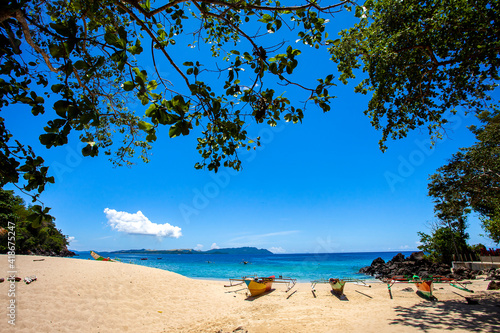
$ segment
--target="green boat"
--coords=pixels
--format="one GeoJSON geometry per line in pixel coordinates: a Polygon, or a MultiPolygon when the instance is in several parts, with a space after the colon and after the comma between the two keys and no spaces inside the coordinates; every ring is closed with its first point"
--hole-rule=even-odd
{"type": "Polygon", "coordinates": [[[337,278],[331,278],[327,280],[325,279],[311,281],[311,288],[314,295],[316,283],[326,283],[330,284],[333,293],[338,296],[342,296],[343,294],[344,289],[345,285],[347,282],[351,282],[355,284],[367,287],[372,287],[363,281],[358,279],[350,278],[345,278],[341,279],[337,278]]]}
{"type": "Polygon", "coordinates": [[[343,292],[346,282],[347,281],[335,278],[330,278],[329,281],[329,283],[331,287],[333,292],[339,296],[343,295],[343,292]]]}

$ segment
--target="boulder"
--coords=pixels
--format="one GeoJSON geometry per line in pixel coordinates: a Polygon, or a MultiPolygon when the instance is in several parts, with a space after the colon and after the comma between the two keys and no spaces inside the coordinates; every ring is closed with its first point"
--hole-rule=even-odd
{"type": "MultiPolygon", "coordinates": [[[[383,259],[379,258],[375,259],[370,266],[361,268],[359,272],[364,274],[371,275],[379,279],[390,278],[396,275],[406,275],[410,276],[417,275],[421,277],[427,277],[431,275],[439,275],[451,277],[451,265],[434,263],[424,258],[422,253],[416,252],[406,259],[403,254],[399,253],[391,260],[386,263],[383,259]]],[[[462,270],[456,273],[461,276],[462,279],[467,278],[474,278],[472,272],[462,270]]]]}
{"type": "Polygon", "coordinates": [[[418,252],[414,252],[410,255],[409,260],[414,261],[420,261],[424,259],[424,252],[420,251],[418,252]]]}
{"type": "Polygon", "coordinates": [[[490,282],[487,287],[487,290],[500,290],[500,283],[498,283],[494,281],[490,281],[490,282]]]}
{"type": "Polygon", "coordinates": [[[397,262],[403,262],[405,259],[404,255],[400,253],[397,254],[397,255],[393,257],[393,258],[390,262],[394,263],[397,262]]]}
{"type": "Polygon", "coordinates": [[[374,260],[372,262],[371,266],[375,266],[381,264],[385,264],[385,261],[380,257],[379,257],[374,260]]]}

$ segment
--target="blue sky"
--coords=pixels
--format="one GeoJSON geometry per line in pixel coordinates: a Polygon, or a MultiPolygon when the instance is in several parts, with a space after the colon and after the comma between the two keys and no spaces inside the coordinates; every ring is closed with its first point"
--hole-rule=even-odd
{"type": "MultiPolygon", "coordinates": [[[[330,91],[339,97],[332,102],[332,110],[325,114],[310,104],[302,124],[281,123],[275,128],[250,122],[249,132],[262,138],[262,147],[252,152],[240,152],[243,171],[222,170],[217,174],[204,170],[195,170],[193,165],[201,159],[196,150],[196,135],[168,139],[168,128],[160,129],[157,142],[153,144],[151,163],[145,164],[139,161],[132,167],[114,168],[104,155],[94,158],[83,158],[79,152],[82,147],[75,136],[66,146],[47,150],[36,141],[49,117],[32,118],[28,109],[16,106],[2,111],[9,129],[43,156],[56,180],[55,184],[48,186],[40,200],[52,209],[51,214],[56,217],[56,225],[71,239],[70,249],[105,251],[137,248],[160,249],[189,248],[208,250],[214,247],[254,246],[284,253],[417,250],[419,231],[430,232],[429,226],[435,221],[431,199],[427,195],[428,177],[460,148],[471,145],[474,138],[466,127],[475,119],[461,115],[453,117],[445,139],[430,150],[427,129],[414,131],[406,139],[388,142],[389,149],[384,153],[377,148],[381,133],[373,129],[364,113],[369,97],[354,94],[352,86],[339,85],[330,91]]],[[[303,68],[293,77],[301,82],[313,82],[317,78],[335,72],[336,67],[325,54],[319,56],[306,48],[299,61],[303,68]]],[[[479,235],[482,231],[476,218],[471,216],[469,232],[471,236],[470,243],[494,244],[479,235]]],[[[180,47],[174,57],[188,57],[180,47]]],[[[173,80],[173,73],[167,68],[162,72],[173,80]]],[[[194,57],[202,57],[204,52],[195,50],[194,57]]],[[[285,88],[290,95],[296,93],[290,88],[285,88]]],[[[332,26],[332,35],[338,29],[332,26]]]]}

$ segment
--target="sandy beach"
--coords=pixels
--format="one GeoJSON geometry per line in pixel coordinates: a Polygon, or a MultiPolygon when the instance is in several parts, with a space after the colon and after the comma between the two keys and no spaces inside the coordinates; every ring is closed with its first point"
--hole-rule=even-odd
{"type": "MultiPolygon", "coordinates": [[[[483,279],[473,280],[469,287],[476,292],[471,294],[444,284],[435,285],[436,302],[427,301],[417,296],[415,292],[401,291],[409,286],[415,290],[415,286],[405,284],[393,285],[393,299],[390,299],[386,284],[373,283],[371,288],[347,283],[344,291],[346,299],[342,300],[331,294],[328,284],[317,285],[315,298],[308,283],[299,283],[287,294],[283,286],[278,285],[269,293],[257,298],[248,297],[242,286],[230,288],[224,288],[225,281],[194,280],[168,271],[117,262],[103,262],[64,258],[27,256],[16,256],[15,267],[18,277],[37,276],[37,280],[29,284],[18,282],[14,284],[15,298],[12,295],[11,283],[7,281],[0,283],[0,313],[2,332],[232,332],[242,327],[238,332],[432,332],[452,330],[456,332],[500,332],[500,292],[486,291],[487,282],[483,279]],[[8,306],[15,299],[15,326],[9,324],[9,314],[14,311],[8,306]],[[480,302],[472,306],[466,302],[465,296],[476,298],[480,302]]],[[[9,265],[7,255],[0,255],[0,277],[8,278],[9,265]]]]}

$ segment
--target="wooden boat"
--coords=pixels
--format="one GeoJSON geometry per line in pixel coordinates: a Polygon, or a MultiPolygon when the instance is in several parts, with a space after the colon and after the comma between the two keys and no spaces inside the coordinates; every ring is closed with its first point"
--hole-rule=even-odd
{"type": "Polygon", "coordinates": [[[330,278],[329,281],[329,283],[331,287],[333,292],[339,296],[343,294],[344,287],[347,281],[335,278],[330,278]]]}
{"type": "Polygon", "coordinates": [[[432,294],[432,285],[433,279],[422,279],[416,275],[411,276],[407,275],[399,275],[397,276],[393,276],[392,278],[384,280],[385,283],[387,283],[389,294],[391,299],[393,298],[391,288],[395,283],[414,283],[417,287],[417,295],[430,300],[437,300],[432,294]]]}
{"type": "Polygon", "coordinates": [[[385,281],[388,285],[389,295],[392,300],[392,296],[391,287],[396,283],[414,283],[417,287],[417,295],[418,295],[429,300],[437,300],[432,294],[432,288],[433,278],[423,279],[416,275],[411,276],[407,275],[400,275],[398,276],[393,276],[392,278],[385,281]]]}
{"type": "Polygon", "coordinates": [[[467,288],[462,284],[458,282],[454,279],[438,275],[434,276],[430,276],[426,278],[421,278],[416,275],[411,276],[407,275],[400,276],[394,276],[390,279],[383,280],[387,284],[390,297],[392,300],[392,296],[391,287],[396,283],[414,283],[417,287],[417,295],[418,295],[429,300],[438,300],[432,293],[432,287],[433,283],[448,283],[452,286],[461,290],[473,293],[473,291],[467,288]]]}
{"type": "Polygon", "coordinates": [[[332,292],[338,296],[342,296],[343,294],[344,288],[347,282],[352,282],[352,283],[367,287],[372,287],[363,281],[358,279],[352,278],[345,278],[341,279],[337,278],[331,278],[327,280],[323,279],[311,281],[311,288],[314,296],[317,296],[314,294],[316,290],[315,291],[316,284],[321,283],[329,283],[332,289],[332,292]]]}
{"type": "Polygon", "coordinates": [[[273,276],[268,277],[264,277],[249,279],[245,279],[245,283],[251,295],[252,296],[256,296],[261,294],[267,291],[270,291],[272,287],[272,284],[275,278],[274,274],[273,276]]]}
{"type": "Polygon", "coordinates": [[[101,261],[114,261],[112,260],[108,257],[109,258],[105,258],[94,252],[95,251],[90,251],[91,256],[96,260],[101,261]]]}
{"type": "Polygon", "coordinates": [[[422,297],[431,300],[435,297],[432,294],[432,285],[433,281],[431,280],[416,280],[415,283],[417,287],[417,294],[422,297]]]}
{"type": "Polygon", "coordinates": [[[294,287],[296,283],[296,279],[288,278],[280,276],[277,279],[274,275],[267,277],[260,277],[256,276],[250,277],[246,276],[239,279],[229,279],[230,283],[229,285],[225,285],[225,287],[232,287],[241,285],[245,284],[251,296],[257,296],[262,294],[271,290],[273,283],[282,283],[286,285],[286,293],[294,287]]]}

